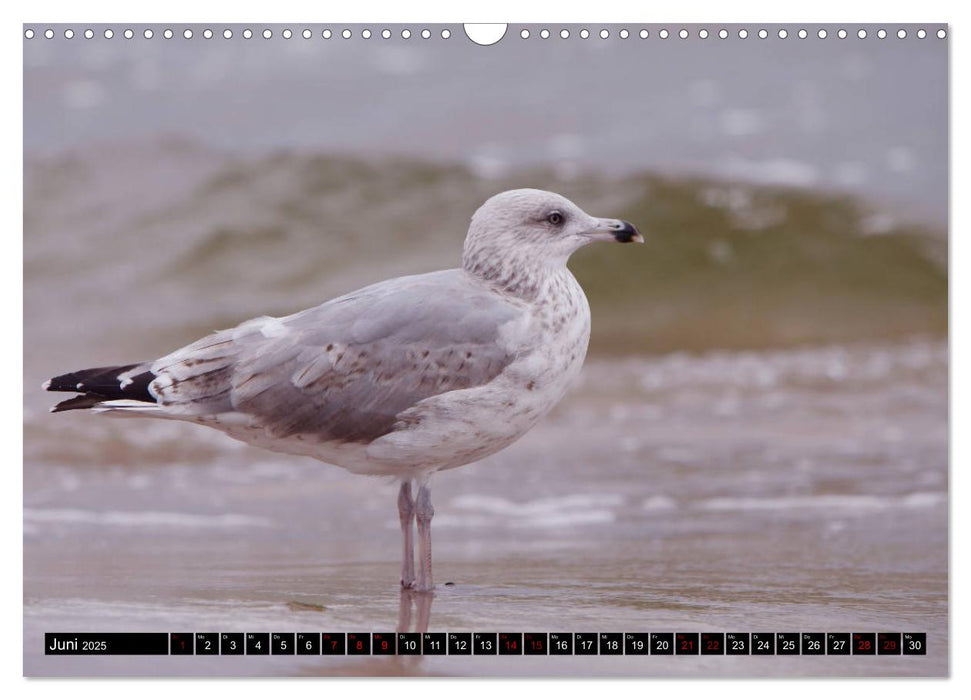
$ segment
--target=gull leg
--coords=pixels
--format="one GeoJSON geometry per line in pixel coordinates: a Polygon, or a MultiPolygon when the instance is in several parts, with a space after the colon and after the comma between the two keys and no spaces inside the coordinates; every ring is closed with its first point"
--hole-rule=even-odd
{"type": "Polygon", "coordinates": [[[419,570],[417,583],[415,587],[415,591],[432,591],[434,587],[432,575],[431,522],[434,512],[431,501],[430,490],[425,482],[419,488],[416,501],[416,515],[419,544],[419,570]]]}
{"type": "Polygon", "coordinates": [[[415,582],[413,534],[413,523],[415,515],[415,503],[412,497],[410,480],[404,480],[401,485],[398,500],[399,517],[402,531],[403,543],[401,585],[404,589],[412,588],[415,582]]]}

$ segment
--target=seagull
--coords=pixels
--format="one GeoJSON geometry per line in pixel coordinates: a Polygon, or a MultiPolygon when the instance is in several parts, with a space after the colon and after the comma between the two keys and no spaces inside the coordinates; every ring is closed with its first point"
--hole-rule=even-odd
{"type": "Polygon", "coordinates": [[[397,502],[403,541],[400,586],[419,592],[433,591],[431,523],[434,514],[429,483],[433,474],[481,460],[515,442],[553,408],[580,373],[591,331],[591,313],[584,292],[566,265],[571,253],[594,241],[643,242],[641,234],[628,221],[592,217],[562,195],[534,189],[518,189],[491,196],[472,216],[459,268],[386,280],[289,316],[255,318],[230,329],[218,331],[154,361],[81,370],[54,377],[43,385],[45,390],[78,394],[55,405],[51,412],[76,410],[187,421],[214,428],[242,441],[277,452],[308,456],[358,474],[389,476],[401,482],[397,502]],[[415,576],[414,525],[418,526],[419,570],[415,576]]]}

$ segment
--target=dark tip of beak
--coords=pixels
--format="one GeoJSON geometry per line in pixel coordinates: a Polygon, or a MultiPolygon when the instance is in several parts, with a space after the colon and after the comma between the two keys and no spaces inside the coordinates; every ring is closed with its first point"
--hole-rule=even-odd
{"type": "Polygon", "coordinates": [[[614,229],[614,236],[616,241],[623,243],[635,242],[642,243],[645,241],[643,237],[632,224],[626,221],[620,221],[614,229]]]}

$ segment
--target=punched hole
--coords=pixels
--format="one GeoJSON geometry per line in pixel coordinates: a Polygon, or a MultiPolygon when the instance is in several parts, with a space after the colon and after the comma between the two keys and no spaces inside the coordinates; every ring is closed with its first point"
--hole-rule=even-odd
{"type": "Polygon", "coordinates": [[[507,24],[468,23],[463,25],[464,30],[468,38],[479,46],[490,46],[496,44],[504,37],[507,30],[507,24]]]}

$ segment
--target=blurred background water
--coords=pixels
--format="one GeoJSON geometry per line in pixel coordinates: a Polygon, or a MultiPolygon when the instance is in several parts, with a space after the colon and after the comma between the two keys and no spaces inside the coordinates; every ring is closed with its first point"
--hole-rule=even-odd
{"type": "MultiPolygon", "coordinates": [[[[324,38],[315,24],[312,38],[253,35],[202,39],[203,26],[173,27],[176,37],[123,37],[124,25],[112,25],[115,37],[64,38],[25,40],[24,306],[25,316],[25,668],[28,673],[160,673],[133,661],[72,662],[38,655],[43,631],[93,629],[392,630],[397,622],[397,531],[393,485],[249,448],[196,426],[49,414],[40,382],[63,370],[153,358],[211,331],[261,314],[285,314],[384,278],[457,265],[469,216],[484,199],[501,190],[525,185],[559,191],[593,214],[631,219],[647,236],[643,248],[590,247],[570,263],[591,299],[594,334],[582,384],[533,432],[509,450],[436,480],[436,562],[439,580],[456,582],[435,597],[430,627],[458,631],[499,624],[536,630],[927,631],[931,653],[927,658],[745,660],[526,662],[503,673],[939,675],[947,671],[947,43],[929,35],[856,38],[830,38],[778,39],[772,24],[768,39],[695,39],[619,36],[569,38],[520,38],[518,25],[491,49],[475,46],[453,25],[450,38],[380,35],[324,38]]],[[[473,660],[424,660],[412,665],[300,664],[267,659],[230,670],[239,673],[491,673],[497,669],[473,660]]],[[[213,662],[175,660],[164,673],[219,673],[213,662]]]]}

